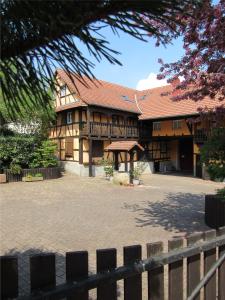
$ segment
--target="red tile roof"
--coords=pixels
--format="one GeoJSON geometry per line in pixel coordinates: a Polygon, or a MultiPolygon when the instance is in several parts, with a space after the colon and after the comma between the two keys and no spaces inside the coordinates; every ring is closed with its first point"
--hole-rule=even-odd
{"type": "Polygon", "coordinates": [[[137,141],[115,141],[117,142],[113,142],[105,148],[105,150],[110,151],[129,151],[135,147],[137,147],[141,150],[144,151],[144,149],[140,144],[139,145],[137,141]]]}
{"type": "Polygon", "coordinates": [[[78,93],[78,94],[83,102],[88,105],[93,105],[105,107],[120,110],[132,112],[137,114],[141,114],[137,106],[134,98],[135,90],[128,88],[115,84],[106,82],[102,80],[96,80],[92,81],[85,77],[84,79],[87,86],[83,85],[80,81],[77,80],[73,74],[71,74],[72,78],[63,70],[57,70],[57,73],[62,80],[66,83],[69,88],[71,92],[78,93]],[[126,100],[121,96],[126,96],[128,100],[126,100]],[[76,85],[74,84],[73,79],[76,83],[76,85]]]}
{"type": "Polygon", "coordinates": [[[171,95],[161,95],[172,91],[172,87],[169,85],[160,87],[147,90],[141,91],[138,98],[139,99],[138,103],[140,108],[142,112],[140,119],[157,119],[161,118],[181,116],[194,115],[199,113],[197,108],[203,108],[208,107],[206,108],[212,109],[223,104],[225,106],[225,101],[220,101],[216,99],[211,99],[208,97],[206,97],[202,100],[196,102],[192,100],[187,100],[175,101],[171,99],[171,95]],[[140,100],[145,94],[146,96],[144,100],[140,100]]]}
{"type": "Polygon", "coordinates": [[[65,82],[69,88],[71,92],[77,93],[80,97],[80,101],[66,105],[57,108],[57,111],[79,106],[93,105],[131,112],[138,114],[140,119],[157,119],[171,117],[189,116],[198,114],[198,108],[214,108],[218,106],[225,105],[225,100],[221,101],[211,99],[207,96],[202,100],[196,102],[191,100],[174,101],[171,99],[171,95],[161,95],[169,91],[173,91],[171,85],[140,91],[115,84],[106,82],[102,80],[97,80],[91,81],[87,78],[83,78],[88,86],[84,86],[81,82],[77,80],[73,74],[71,75],[76,83],[76,86],[70,76],[63,70],[57,70],[57,73],[63,82],[65,82]]]}

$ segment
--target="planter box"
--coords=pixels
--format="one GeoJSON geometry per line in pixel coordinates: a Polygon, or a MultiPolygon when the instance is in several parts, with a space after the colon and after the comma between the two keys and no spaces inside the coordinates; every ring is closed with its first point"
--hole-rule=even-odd
{"type": "Polygon", "coordinates": [[[30,182],[39,181],[43,181],[43,177],[30,177],[32,178],[28,177],[23,177],[22,180],[24,182],[30,182]]]}
{"type": "Polygon", "coordinates": [[[6,183],[7,179],[6,178],[6,174],[0,174],[0,183],[6,183]]]}
{"type": "Polygon", "coordinates": [[[212,228],[218,228],[224,226],[225,226],[225,201],[216,195],[206,195],[205,198],[205,224],[212,228]]]}

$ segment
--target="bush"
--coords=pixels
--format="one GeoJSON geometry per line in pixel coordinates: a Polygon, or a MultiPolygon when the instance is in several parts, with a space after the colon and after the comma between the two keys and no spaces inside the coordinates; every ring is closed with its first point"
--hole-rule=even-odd
{"type": "Polygon", "coordinates": [[[110,177],[113,176],[114,168],[113,162],[109,160],[103,158],[101,161],[101,164],[103,167],[106,177],[110,177]]]}
{"type": "Polygon", "coordinates": [[[32,154],[34,150],[38,143],[34,137],[15,135],[17,136],[0,136],[0,159],[2,163],[2,168],[4,169],[8,168],[12,170],[15,174],[18,174],[19,170],[19,166],[21,168],[27,168],[32,160],[32,154]]]}
{"type": "Polygon", "coordinates": [[[217,194],[224,202],[225,200],[225,187],[221,189],[219,189],[217,190],[217,194]]]}
{"type": "Polygon", "coordinates": [[[210,136],[208,140],[203,146],[201,150],[201,162],[205,163],[206,167],[211,179],[214,180],[220,180],[222,181],[225,177],[225,129],[223,128],[217,128],[212,131],[212,135],[210,136]]]}
{"type": "Polygon", "coordinates": [[[48,167],[53,167],[57,166],[58,162],[58,161],[55,155],[57,149],[57,145],[53,142],[49,140],[46,140],[41,143],[40,147],[37,148],[33,154],[32,160],[29,165],[29,167],[34,168],[38,168],[43,167],[47,168],[48,167]]]}
{"type": "Polygon", "coordinates": [[[132,173],[134,179],[140,180],[139,179],[140,177],[143,173],[146,168],[146,166],[145,162],[138,162],[136,167],[134,167],[134,169],[132,173]]]}

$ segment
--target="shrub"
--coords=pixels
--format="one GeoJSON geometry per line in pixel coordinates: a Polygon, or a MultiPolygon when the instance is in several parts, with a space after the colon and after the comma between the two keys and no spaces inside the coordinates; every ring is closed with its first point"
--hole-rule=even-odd
{"type": "Polygon", "coordinates": [[[21,174],[22,169],[20,165],[18,163],[12,162],[10,164],[10,169],[11,173],[16,175],[17,174],[21,174]]]}
{"type": "Polygon", "coordinates": [[[101,164],[103,167],[106,177],[110,177],[113,176],[114,168],[113,162],[109,160],[103,158],[101,161],[101,164]]]}
{"type": "Polygon", "coordinates": [[[32,154],[34,149],[38,143],[34,137],[33,137],[17,135],[15,136],[0,136],[0,159],[2,163],[2,168],[4,169],[9,168],[12,170],[18,171],[20,165],[20,168],[27,168],[32,160],[32,154]]]}
{"type": "Polygon", "coordinates": [[[201,150],[201,160],[206,166],[207,170],[209,173],[211,179],[214,180],[223,180],[225,177],[225,132],[224,128],[216,128],[212,131],[212,135],[209,138],[208,140],[203,146],[201,150]]]}
{"type": "Polygon", "coordinates": [[[34,152],[32,158],[32,160],[29,165],[32,168],[36,168],[43,167],[47,168],[48,167],[52,167],[57,166],[58,162],[57,158],[56,158],[55,154],[57,147],[57,145],[53,142],[49,140],[46,140],[41,143],[41,144],[34,152]]]}
{"type": "Polygon", "coordinates": [[[225,200],[225,187],[221,189],[219,189],[217,190],[217,194],[224,202],[225,200]]]}
{"type": "Polygon", "coordinates": [[[138,180],[143,173],[146,167],[146,166],[145,162],[138,162],[136,167],[134,167],[134,169],[132,173],[133,177],[138,180]]]}
{"type": "Polygon", "coordinates": [[[43,174],[41,173],[37,173],[33,176],[36,177],[43,177],[43,174]]]}

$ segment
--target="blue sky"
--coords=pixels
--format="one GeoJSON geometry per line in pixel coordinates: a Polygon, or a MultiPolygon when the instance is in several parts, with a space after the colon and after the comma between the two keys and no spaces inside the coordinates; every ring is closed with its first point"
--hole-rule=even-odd
{"type": "MultiPolygon", "coordinates": [[[[162,58],[166,62],[171,62],[175,61],[181,57],[183,53],[182,43],[182,39],[174,40],[173,45],[169,45],[165,48],[165,46],[155,47],[155,41],[153,38],[149,38],[148,42],[142,42],[126,34],[121,32],[119,36],[113,34],[110,28],[104,28],[101,32],[110,43],[111,48],[121,52],[117,57],[124,66],[113,65],[109,63],[104,59],[99,63],[95,61],[93,57],[90,57],[88,51],[83,50],[87,58],[96,63],[94,73],[97,78],[129,87],[136,88],[139,81],[143,79],[147,79],[150,73],[154,73],[157,74],[160,66],[158,62],[158,58],[162,58]]],[[[151,76],[144,84],[145,88],[151,87],[151,83],[154,76],[151,76]]],[[[164,85],[164,83],[160,81],[159,85],[164,85]]]]}

